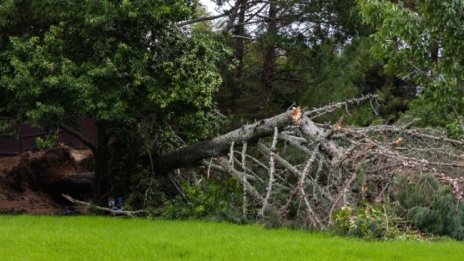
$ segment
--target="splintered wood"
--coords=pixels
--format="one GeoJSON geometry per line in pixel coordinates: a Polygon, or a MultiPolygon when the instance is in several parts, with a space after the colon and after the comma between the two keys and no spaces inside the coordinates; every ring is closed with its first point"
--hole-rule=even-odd
{"type": "Polygon", "coordinates": [[[301,108],[299,105],[298,107],[294,108],[294,109],[291,115],[292,119],[293,122],[295,123],[300,119],[302,115],[301,108]]]}

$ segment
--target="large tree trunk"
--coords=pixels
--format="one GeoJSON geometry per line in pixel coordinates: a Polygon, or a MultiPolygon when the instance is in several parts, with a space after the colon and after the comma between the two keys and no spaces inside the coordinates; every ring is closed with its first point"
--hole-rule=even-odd
{"type": "Polygon", "coordinates": [[[105,204],[107,200],[108,194],[111,187],[110,183],[109,166],[109,157],[108,136],[104,130],[103,126],[98,126],[98,145],[94,154],[95,160],[95,172],[94,185],[93,202],[97,204],[105,204]]]}
{"type": "Polygon", "coordinates": [[[219,136],[207,141],[201,142],[161,156],[158,162],[158,173],[165,175],[171,170],[186,166],[198,164],[203,159],[226,154],[231,143],[245,142],[250,143],[264,137],[271,135],[273,133],[275,126],[279,128],[290,124],[292,120],[292,111],[288,111],[286,112],[271,118],[262,120],[253,124],[244,125],[240,128],[223,135],[219,136]]]}
{"type": "Polygon", "coordinates": [[[275,127],[282,129],[295,122],[303,116],[305,124],[302,126],[307,136],[322,143],[327,150],[331,153],[334,158],[338,157],[335,145],[331,142],[326,140],[325,131],[317,126],[311,121],[311,117],[316,117],[354,104],[358,104],[372,99],[377,96],[368,96],[357,98],[343,102],[335,103],[311,111],[301,112],[299,108],[285,112],[273,117],[261,120],[252,124],[245,125],[233,131],[206,141],[184,147],[180,149],[160,156],[156,161],[156,171],[157,175],[166,176],[172,170],[188,166],[200,165],[203,159],[219,156],[226,155],[233,141],[235,144],[244,143],[252,144],[262,138],[271,136],[275,127]]]}

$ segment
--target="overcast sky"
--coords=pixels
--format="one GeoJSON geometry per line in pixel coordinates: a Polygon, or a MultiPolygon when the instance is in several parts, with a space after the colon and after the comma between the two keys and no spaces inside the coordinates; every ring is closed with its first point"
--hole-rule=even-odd
{"type": "Polygon", "coordinates": [[[205,6],[207,10],[210,14],[214,14],[218,12],[215,11],[215,8],[218,6],[210,0],[200,0],[200,3],[205,6]]]}

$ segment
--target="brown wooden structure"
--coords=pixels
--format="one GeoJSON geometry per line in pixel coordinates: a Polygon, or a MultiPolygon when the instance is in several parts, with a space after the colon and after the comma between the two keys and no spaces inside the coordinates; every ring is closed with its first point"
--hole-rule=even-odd
{"type": "MultiPolygon", "coordinates": [[[[19,133],[18,138],[7,136],[0,136],[0,157],[4,157],[13,156],[20,154],[24,152],[38,149],[35,141],[37,137],[43,137],[47,134],[43,129],[34,128],[24,124],[21,124],[16,127],[17,132],[19,133]]],[[[80,127],[82,135],[88,139],[92,141],[96,142],[97,138],[97,132],[96,128],[92,119],[86,118],[82,118],[80,121],[80,127]]],[[[59,131],[60,143],[62,143],[73,147],[80,148],[85,147],[80,141],[64,131],[59,131]]]]}

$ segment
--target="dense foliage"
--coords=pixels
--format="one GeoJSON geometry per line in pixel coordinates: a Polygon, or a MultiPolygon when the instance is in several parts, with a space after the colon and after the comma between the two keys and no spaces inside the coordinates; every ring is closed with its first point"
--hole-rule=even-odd
{"type": "Polygon", "coordinates": [[[381,204],[377,203],[373,205],[367,202],[359,206],[352,207],[346,206],[337,211],[334,215],[334,227],[336,232],[346,235],[370,239],[415,238],[419,237],[418,230],[432,235],[445,236],[460,240],[464,240],[464,204],[458,200],[449,187],[439,183],[435,176],[430,174],[416,175],[418,176],[404,174],[399,176],[395,179],[395,183],[392,187],[388,196],[388,200],[381,204]]]}
{"type": "Polygon", "coordinates": [[[348,206],[342,208],[334,214],[334,228],[337,233],[350,236],[368,239],[387,239],[412,238],[412,235],[402,232],[400,227],[403,220],[396,215],[388,204],[383,204],[371,205],[367,202],[366,204],[355,209],[348,206]]]}
{"type": "MultiPolygon", "coordinates": [[[[189,18],[196,7],[186,1],[169,1],[157,3],[124,1],[118,4],[107,1],[92,1],[88,2],[62,1],[58,5],[52,1],[25,1],[21,4],[16,1],[6,1],[2,6],[2,78],[1,84],[5,97],[1,113],[37,125],[56,126],[63,123],[73,124],[78,116],[90,116],[100,125],[106,125],[110,128],[119,127],[124,128],[136,126],[146,115],[154,114],[159,125],[169,120],[178,122],[178,128],[187,123],[188,116],[193,117],[187,124],[196,123],[203,118],[202,124],[206,123],[206,115],[212,106],[212,93],[219,82],[212,63],[214,59],[211,40],[195,33],[189,37],[174,27],[174,22],[189,18]],[[16,22],[15,17],[24,12],[29,12],[29,19],[16,22]],[[49,22],[44,25],[40,24],[41,19],[49,22]],[[20,110],[16,105],[21,104],[20,110]]],[[[195,130],[204,131],[200,124],[195,130]]]]}
{"type": "Polygon", "coordinates": [[[462,117],[464,110],[463,94],[464,87],[463,83],[464,69],[463,43],[464,31],[461,26],[464,21],[464,2],[459,0],[435,1],[420,0],[395,2],[397,1],[359,0],[360,10],[365,21],[376,28],[375,33],[371,36],[375,43],[373,51],[377,56],[385,59],[387,70],[404,80],[414,83],[419,99],[414,102],[413,115],[421,118],[423,124],[447,126],[451,133],[458,135],[462,135],[464,128],[462,117]]]}
{"type": "Polygon", "coordinates": [[[218,58],[219,46],[206,34],[193,31],[183,32],[176,26],[176,22],[191,18],[196,12],[198,3],[190,1],[43,1],[26,0],[22,1],[1,1],[0,6],[0,115],[7,117],[6,125],[20,122],[44,128],[54,133],[59,127],[79,137],[79,119],[84,116],[93,119],[98,130],[98,145],[82,139],[84,143],[94,150],[97,163],[97,185],[97,194],[101,196],[112,187],[109,183],[110,173],[115,176],[122,171],[116,164],[123,158],[137,158],[141,152],[133,149],[145,141],[137,130],[143,129],[144,135],[152,137],[147,145],[155,153],[169,147],[174,132],[188,141],[206,137],[214,131],[213,96],[221,80],[214,65],[218,58]],[[122,153],[115,148],[122,144],[129,149],[122,153]]]}
{"type": "Polygon", "coordinates": [[[464,240],[464,203],[456,199],[449,187],[441,185],[433,175],[424,175],[417,177],[412,177],[402,176],[397,180],[397,184],[395,190],[394,197],[398,202],[398,213],[412,224],[416,228],[420,230],[438,235],[445,235],[460,240],[464,240]]]}
{"type": "Polygon", "coordinates": [[[242,203],[242,185],[235,179],[231,178],[223,182],[205,181],[197,185],[191,185],[186,183],[181,186],[182,190],[185,194],[166,201],[162,216],[169,218],[180,219],[186,219],[190,218],[199,219],[207,219],[231,221],[237,223],[241,223],[242,221],[240,217],[240,207],[242,203]]]}
{"type": "Polygon", "coordinates": [[[355,57],[353,50],[360,45],[358,40],[368,34],[370,27],[362,25],[356,9],[356,1],[276,1],[270,2],[241,0],[237,17],[229,18],[231,38],[228,42],[234,52],[235,67],[231,69],[227,67],[222,71],[224,83],[218,99],[223,111],[247,118],[256,118],[280,111],[293,103],[309,106],[317,106],[341,98],[357,96],[364,85],[355,81],[361,81],[371,64],[369,60],[363,61],[355,57]],[[345,72],[346,68],[360,69],[355,72],[349,70],[345,72]]]}

